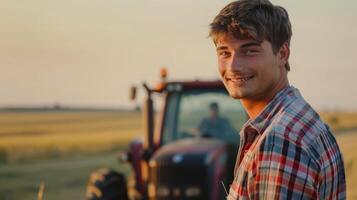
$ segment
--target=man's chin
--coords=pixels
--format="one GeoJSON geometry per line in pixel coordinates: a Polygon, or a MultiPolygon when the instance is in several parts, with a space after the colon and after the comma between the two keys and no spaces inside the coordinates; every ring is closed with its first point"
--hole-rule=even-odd
{"type": "Polygon", "coordinates": [[[225,83],[224,82],[226,89],[231,97],[235,99],[242,99],[246,97],[247,95],[245,90],[247,89],[242,87],[241,87],[237,85],[233,84],[230,82],[226,82],[225,83]]]}
{"type": "Polygon", "coordinates": [[[239,93],[235,91],[233,92],[231,92],[229,93],[232,98],[239,100],[244,98],[245,97],[244,94],[239,93]]]}

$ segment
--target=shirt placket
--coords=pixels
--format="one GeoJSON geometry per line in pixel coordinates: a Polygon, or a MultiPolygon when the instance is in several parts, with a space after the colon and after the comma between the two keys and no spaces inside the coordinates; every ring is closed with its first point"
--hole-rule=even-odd
{"type": "MultiPolygon", "coordinates": [[[[239,172],[246,173],[248,169],[247,162],[250,162],[251,157],[247,157],[247,153],[251,151],[255,148],[256,144],[259,139],[260,138],[258,132],[253,128],[248,126],[241,130],[244,131],[242,135],[241,134],[242,138],[240,145],[238,153],[237,158],[235,169],[234,180],[233,184],[235,184],[235,187],[242,188],[247,187],[241,184],[245,183],[246,185],[248,177],[245,177],[249,174],[244,175],[242,174],[237,174],[238,170],[243,170],[239,172]]],[[[228,200],[235,199],[233,200],[240,199],[244,199],[248,198],[247,194],[242,194],[244,195],[242,196],[241,192],[237,192],[234,188],[233,191],[230,187],[230,193],[228,197],[227,198],[228,200]]],[[[250,156],[252,156],[251,153],[250,156]]]]}
{"type": "Polygon", "coordinates": [[[237,170],[239,166],[240,162],[240,156],[244,148],[244,146],[246,138],[245,129],[246,128],[245,126],[242,130],[242,133],[244,134],[240,134],[241,136],[240,143],[236,159],[236,161],[234,169],[234,177],[236,177],[237,170]]]}
{"type": "Polygon", "coordinates": [[[241,164],[242,161],[247,152],[248,152],[258,138],[257,139],[258,133],[253,127],[250,126],[246,128],[244,132],[244,143],[242,144],[242,148],[239,156],[238,165],[241,164]]]}

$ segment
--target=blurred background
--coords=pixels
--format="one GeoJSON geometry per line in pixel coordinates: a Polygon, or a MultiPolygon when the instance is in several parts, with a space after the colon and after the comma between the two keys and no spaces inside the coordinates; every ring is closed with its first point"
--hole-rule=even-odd
{"type": "MultiPolygon", "coordinates": [[[[22,1],[18,0],[0,0],[0,73],[0,199],[36,199],[38,189],[41,182],[46,182],[46,198],[51,200],[58,199],[84,199],[85,185],[91,170],[104,166],[129,171],[129,166],[117,164],[115,153],[119,150],[125,149],[131,139],[143,136],[140,106],[144,96],[139,94],[138,101],[132,103],[128,97],[130,85],[139,85],[143,82],[156,83],[160,80],[159,72],[162,67],[167,67],[169,80],[179,80],[196,79],[204,80],[219,79],[214,46],[208,36],[209,24],[217,13],[230,1],[214,0],[179,1],[153,0],[64,0],[60,1],[50,0],[22,1]]],[[[356,166],[357,158],[353,142],[357,137],[357,116],[356,67],[357,27],[355,25],[357,2],[350,0],[339,1],[325,0],[310,1],[306,0],[272,0],[272,2],[286,8],[290,15],[293,31],[290,62],[291,68],[289,75],[290,83],[301,90],[303,95],[319,112],[323,118],[332,128],[343,152],[345,160],[349,199],[357,199],[357,193],[353,191],[357,184],[356,166]]]]}

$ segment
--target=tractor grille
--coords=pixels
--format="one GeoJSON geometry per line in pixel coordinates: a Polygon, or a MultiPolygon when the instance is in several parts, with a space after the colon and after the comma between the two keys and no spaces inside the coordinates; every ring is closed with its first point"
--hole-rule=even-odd
{"type": "Polygon", "coordinates": [[[150,199],[161,200],[174,200],[178,199],[193,200],[208,200],[207,191],[209,185],[207,177],[207,171],[206,166],[202,165],[187,165],[187,162],[185,165],[171,164],[165,163],[167,164],[158,164],[154,167],[150,167],[149,177],[150,182],[149,189],[153,195],[150,199]]]}

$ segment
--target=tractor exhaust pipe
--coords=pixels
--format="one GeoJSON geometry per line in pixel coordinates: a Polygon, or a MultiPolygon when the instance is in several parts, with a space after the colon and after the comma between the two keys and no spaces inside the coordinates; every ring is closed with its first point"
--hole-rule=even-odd
{"type": "Polygon", "coordinates": [[[143,83],[143,87],[144,87],[147,93],[147,98],[145,102],[144,109],[144,122],[146,122],[145,127],[146,130],[145,131],[147,134],[147,145],[149,150],[152,151],[154,148],[154,114],[153,101],[151,97],[152,90],[148,87],[146,83],[143,83]]]}

